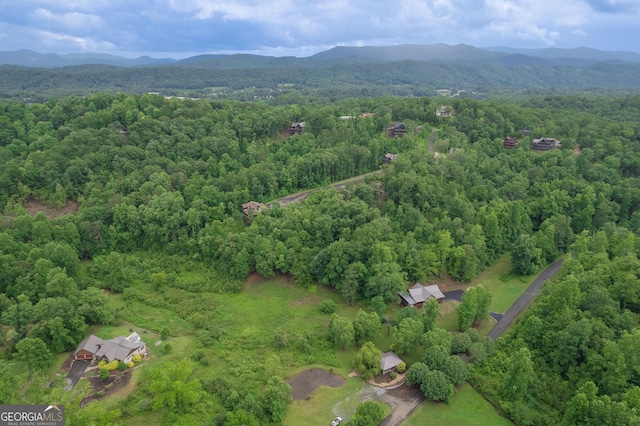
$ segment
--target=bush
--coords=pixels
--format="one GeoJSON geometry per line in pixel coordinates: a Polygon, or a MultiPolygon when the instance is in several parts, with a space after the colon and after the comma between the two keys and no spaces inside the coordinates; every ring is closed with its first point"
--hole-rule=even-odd
{"type": "Polygon", "coordinates": [[[321,312],[325,314],[331,314],[335,313],[337,307],[336,303],[332,300],[328,299],[323,301],[320,305],[320,312],[321,312]]]}
{"type": "Polygon", "coordinates": [[[105,391],[103,390],[99,390],[101,391],[95,392],[94,396],[97,397],[103,397],[105,395],[105,391]]]}
{"type": "Polygon", "coordinates": [[[134,362],[133,361],[129,361],[126,365],[128,368],[132,368],[134,366],[134,362]]]}
{"type": "Polygon", "coordinates": [[[161,350],[163,354],[167,354],[171,352],[172,348],[172,347],[169,343],[166,343],[162,346],[161,350]]]}
{"type": "Polygon", "coordinates": [[[396,371],[399,373],[404,373],[406,370],[406,363],[401,361],[396,367],[396,371]]]}
{"type": "Polygon", "coordinates": [[[394,380],[397,378],[397,374],[394,372],[393,371],[390,375],[390,377],[393,381],[394,380]]]}
{"type": "Polygon", "coordinates": [[[99,377],[101,381],[104,381],[108,379],[110,375],[109,370],[108,370],[105,368],[99,368],[99,377]]]}
{"type": "Polygon", "coordinates": [[[115,360],[113,361],[108,363],[105,367],[108,371],[112,371],[117,369],[118,368],[121,361],[115,360]]]}
{"type": "Polygon", "coordinates": [[[167,340],[171,333],[170,332],[169,328],[165,326],[166,327],[163,327],[160,333],[160,336],[161,340],[167,340]]]}
{"type": "Polygon", "coordinates": [[[143,357],[139,354],[134,354],[132,358],[132,360],[134,363],[138,363],[141,362],[142,358],[143,357]]]}
{"type": "Polygon", "coordinates": [[[119,361],[117,367],[118,370],[122,371],[126,370],[127,366],[125,362],[119,361]]]}

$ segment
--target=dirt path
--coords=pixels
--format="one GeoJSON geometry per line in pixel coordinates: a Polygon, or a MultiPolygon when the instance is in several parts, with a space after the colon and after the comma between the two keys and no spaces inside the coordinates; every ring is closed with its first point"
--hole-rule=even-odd
{"type": "Polygon", "coordinates": [[[428,143],[428,150],[431,155],[435,154],[434,146],[436,135],[436,131],[437,133],[438,129],[434,129],[431,134],[428,143]]]}
{"type": "Polygon", "coordinates": [[[367,177],[374,174],[379,174],[383,171],[379,170],[371,172],[354,177],[347,180],[338,182],[324,187],[313,189],[307,190],[294,194],[283,197],[276,200],[282,208],[290,204],[303,201],[305,199],[312,193],[315,191],[327,189],[332,187],[336,189],[344,189],[347,185],[351,185],[356,184],[362,181],[367,177]]]}
{"type": "Polygon", "coordinates": [[[560,259],[545,269],[514,303],[509,309],[501,318],[488,335],[491,339],[495,340],[503,334],[511,325],[520,314],[531,302],[539,293],[544,282],[560,270],[563,263],[564,259],[560,259]]]}
{"type": "Polygon", "coordinates": [[[421,403],[425,401],[425,398],[419,389],[411,387],[406,384],[396,389],[389,390],[376,397],[379,401],[387,404],[392,407],[392,413],[379,424],[381,426],[392,426],[399,425],[409,417],[418,407],[421,403]]]}

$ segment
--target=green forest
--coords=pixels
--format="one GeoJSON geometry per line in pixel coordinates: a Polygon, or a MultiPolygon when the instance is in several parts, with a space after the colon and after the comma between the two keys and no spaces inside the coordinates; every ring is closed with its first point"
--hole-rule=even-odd
{"type": "Polygon", "coordinates": [[[586,93],[619,94],[637,93],[640,89],[639,63],[596,63],[589,65],[549,63],[545,59],[521,62],[515,58],[513,63],[463,63],[432,61],[404,60],[388,62],[355,57],[333,60],[322,60],[287,58],[266,58],[248,55],[235,55],[226,60],[196,60],[178,64],[129,68],[105,65],[80,65],[57,68],[34,68],[0,64],[0,99],[23,99],[44,101],[51,97],[94,94],[98,92],[118,92],[137,93],[158,92],[164,95],[203,98],[232,99],[250,101],[283,97],[282,103],[288,103],[290,97],[310,97],[334,100],[355,97],[401,96],[406,97],[436,96],[436,89],[463,90],[463,96],[482,98],[517,94],[582,92],[586,93]]]}
{"type": "MultiPolygon", "coordinates": [[[[151,94],[100,93],[49,99],[39,104],[5,100],[0,112],[0,403],[63,403],[69,424],[192,424],[239,425],[280,424],[291,415],[291,388],[284,379],[307,365],[320,365],[346,372],[357,369],[367,376],[368,357],[393,348],[407,358],[407,382],[418,386],[428,399],[451,401],[454,391],[467,381],[504,416],[521,425],[640,424],[640,260],[640,96],[567,95],[485,100],[445,98],[453,116],[437,117],[443,97],[392,97],[329,99],[298,94],[261,102],[180,99],[151,94]],[[416,282],[427,283],[439,278],[467,284],[506,255],[512,265],[510,276],[533,276],[556,259],[565,258],[562,270],[509,332],[494,343],[473,328],[487,319],[491,295],[480,285],[466,292],[458,309],[457,331],[436,327],[439,305],[399,309],[398,293],[416,282]],[[66,391],[64,376],[54,374],[83,339],[93,332],[112,337],[140,330],[153,356],[132,373],[136,385],[116,398],[91,393],[86,380],[72,391],[66,391]],[[531,149],[533,138],[556,138],[562,147],[542,152],[531,149]],[[244,218],[242,205],[251,200],[270,206],[244,218]],[[305,200],[280,206],[279,198],[314,189],[305,200]],[[388,137],[387,128],[401,122],[407,129],[403,137],[388,137]],[[303,134],[289,134],[293,122],[305,122],[303,134]],[[514,149],[503,149],[504,137],[519,138],[514,149]],[[382,164],[386,153],[398,154],[390,164],[382,164]]],[[[378,424],[377,408],[363,405],[347,424],[378,424]]],[[[117,373],[99,368],[105,380],[117,373]]]]}

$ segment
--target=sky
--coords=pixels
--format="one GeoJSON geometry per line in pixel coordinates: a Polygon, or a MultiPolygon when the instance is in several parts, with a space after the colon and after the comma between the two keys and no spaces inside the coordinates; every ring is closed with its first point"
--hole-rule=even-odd
{"type": "Polygon", "coordinates": [[[0,51],[28,49],[43,53],[75,53],[86,52],[107,53],[130,57],[146,55],[156,58],[183,58],[204,53],[247,53],[271,56],[309,56],[336,46],[385,46],[403,44],[467,44],[479,47],[504,46],[519,48],[559,47],[563,48],[590,47],[603,50],[640,52],[640,0],[329,0],[319,1],[297,0],[0,0],[0,51]]]}

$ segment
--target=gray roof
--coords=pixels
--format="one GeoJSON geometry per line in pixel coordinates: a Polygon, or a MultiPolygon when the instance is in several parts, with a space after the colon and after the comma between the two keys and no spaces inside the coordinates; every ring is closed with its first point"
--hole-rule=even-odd
{"type": "Polygon", "coordinates": [[[97,358],[105,358],[110,362],[114,360],[124,361],[132,352],[139,348],[144,346],[143,342],[139,340],[139,336],[135,333],[127,337],[123,337],[123,336],[108,340],[101,339],[94,335],[89,336],[87,339],[83,340],[74,353],[74,355],[80,351],[85,350],[93,354],[97,358]]]}
{"type": "Polygon", "coordinates": [[[382,371],[385,371],[395,367],[402,361],[395,353],[391,352],[384,352],[381,357],[381,367],[382,371]]]}
{"type": "Polygon", "coordinates": [[[416,303],[420,303],[424,302],[430,298],[434,297],[438,299],[444,298],[444,294],[442,293],[437,285],[424,286],[418,283],[416,283],[413,287],[409,288],[408,291],[411,297],[416,303]]]}

